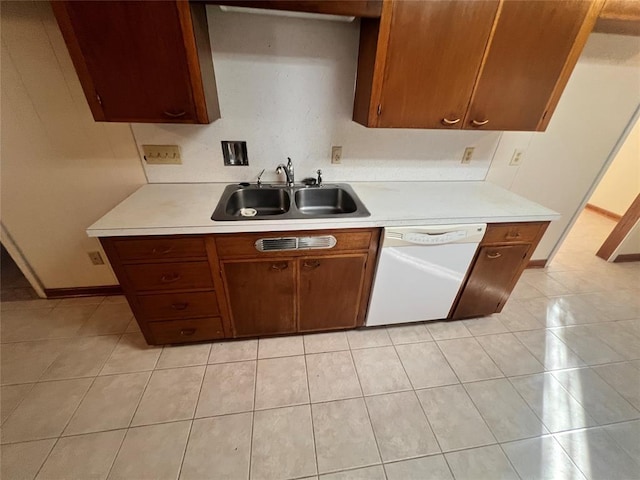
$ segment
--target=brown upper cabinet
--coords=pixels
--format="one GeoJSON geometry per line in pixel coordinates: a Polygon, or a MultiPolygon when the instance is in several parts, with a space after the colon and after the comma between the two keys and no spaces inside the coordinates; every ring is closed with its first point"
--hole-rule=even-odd
{"type": "Polygon", "coordinates": [[[606,0],[596,23],[594,30],[597,32],[633,35],[640,36],[640,0],[606,0]]]}
{"type": "Polygon", "coordinates": [[[416,1],[384,0],[381,19],[362,19],[358,68],[353,120],[370,127],[473,129],[544,131],[602,6],[602,1],[560,0],[542,2],[534,0],[460,0],[416,1]]]}
{"type": "Polygon", "coordinates": [[[163,123],[208,123],[220,117],[206,18],[205,5],[191,4],[185,0],[169,1],[79,1],[51,1],[52,6],[94,118],[99,121],[163,123]]]}

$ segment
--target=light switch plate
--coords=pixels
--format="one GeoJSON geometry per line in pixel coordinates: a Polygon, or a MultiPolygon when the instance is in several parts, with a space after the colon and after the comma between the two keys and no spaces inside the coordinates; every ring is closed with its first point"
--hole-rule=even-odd
{"type": "Polygon", "coordinates": [[[179,146],[177,145],[142,145],[143,152],[145,161],[149,164],[182,164],[179,146]]]}

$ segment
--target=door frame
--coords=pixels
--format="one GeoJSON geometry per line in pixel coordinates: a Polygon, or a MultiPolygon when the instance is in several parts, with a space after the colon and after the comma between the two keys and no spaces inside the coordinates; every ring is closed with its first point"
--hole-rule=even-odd
{"type": "MultiPolygon", "coordinates": [[[[638,194],[635,199],[599,249],[595,255],[609,262],[615,262],[619,259],[617,253],[621,245],[634,228],[640,219],[640,194],[638,194]]],[[[639,260],[636,254],[631,254],[627,257],[629,261],[639,260]]],[[[624,261],[624,258],[619,261],[624,261]]]]}
{"type": "Polygon", "coordinates": [[[606,160],[603,164],[599,172],[594,179],[592,184],[586,193],[578,208],[574,213],[570,221],[559,239],[550,253],[544,265],[548,266],[560,249],[569,233],[573,228],[578,218],[585,208],[589,200],[602,180],[612,163],[621,148],[626,141],[636,122],[640,122],[640,104],[638,104],[634,112],[631,116],[626,126],[620,135],[617,141],[611,150],[606,160]]]}
{"type": "Polygon", "coordinates": [[[4,223],[0,222],[0,241],[16,264],[27,280],[40,298],[47,298],[44,288],[40,280],[33,270],[21,251],[5,227],[4,223]]]}

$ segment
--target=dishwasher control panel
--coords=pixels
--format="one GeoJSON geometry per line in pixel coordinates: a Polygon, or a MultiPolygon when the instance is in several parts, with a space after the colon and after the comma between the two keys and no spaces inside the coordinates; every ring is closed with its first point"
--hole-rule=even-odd
{"type": "Polygon", "coordinates": [[[467,225],[446,225],[415,227],[393,227],[385,228],[383,246],[435,245],[439,245],[451,243],[479,243],[483,236],[486,230],[486,224],[469,224],[467,225]]]}

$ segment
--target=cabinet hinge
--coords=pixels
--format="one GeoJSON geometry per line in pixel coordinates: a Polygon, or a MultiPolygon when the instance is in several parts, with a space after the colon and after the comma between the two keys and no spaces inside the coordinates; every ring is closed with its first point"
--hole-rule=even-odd
{"type": "Polygon", "coordinates": [[[99,104],[102,105],[102,101],[100,95],[96,93],[96,98],[99,104]]]}
{"type": "Polygon", "coordinates": [[[381,104],[378,104],[377,109],[377,115],[380,116],[381,114],[381,104]]]}

